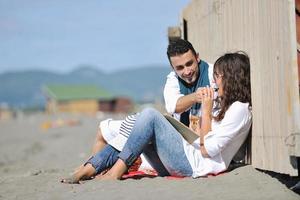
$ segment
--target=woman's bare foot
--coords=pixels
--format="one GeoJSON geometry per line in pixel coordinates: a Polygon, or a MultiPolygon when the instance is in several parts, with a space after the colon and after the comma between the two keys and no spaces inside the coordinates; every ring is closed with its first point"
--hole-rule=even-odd
{"type": "Polygon", "coordinates": [[[128,169],[124,162],[120,159],[117,160],[117,161],[109,171],[103,175],[101,176],[100,180],[119,180],[123,177],[122,176],[127,170],[128,169]]]}
{"type": "Polygon", "coordinates": [[[107,173],[103,175],[98,178],[100,180],[119,180],[122,178],[120,177],[119,177],[109,172],[107,172],[107,173]]]}
{"type": "Polygon", "coordinates": [[[110,170],[108,169],[105,170],[98,174],[93,178],[96,180],[101,180],[102,176],[108,172],[110,170]]]}

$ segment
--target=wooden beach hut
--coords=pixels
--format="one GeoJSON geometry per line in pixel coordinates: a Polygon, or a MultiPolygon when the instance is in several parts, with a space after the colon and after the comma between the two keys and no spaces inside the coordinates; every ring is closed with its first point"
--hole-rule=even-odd
{"type": "Polygon", "coordinates": [[[61,112],[78,113],[94,114],[99,111],[106,112],[129,112],[133,106],[132,102],[129,98],[113,96],[112,94],[105,90],[93,85],[46,85],[43,89],[47,99],[46,106],[46,113],[57,113],[61,112]]]}

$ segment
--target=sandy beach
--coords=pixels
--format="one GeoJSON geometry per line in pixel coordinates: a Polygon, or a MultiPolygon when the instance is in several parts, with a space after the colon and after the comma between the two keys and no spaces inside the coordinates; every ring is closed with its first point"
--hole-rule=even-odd
{"type": "MultiPolygon", "coordinates": [[[[91,148],[98,124],[100,120],[109,117],[104,115],[98,118],[86,116],[67,115],[57,116],[48,116],[44,114],[33,114],[26,116],[21,116],[15,119],[0,122],[0,199],[105,199],[131,199],[207,199],[220,199],[224,200],[241,199],[300,199],[300,195],[296,194],[275,178],[273,178],[269,175],[255,169],[251,166],[245,166],[237,168],[227,173],[214,177],[193,179],[189,178],[174,180],[158,177],[154,178],[130,179],[119,181],[104,181],[94,180],[86,181],[82,184],[72,185],[63,184],[59,182],[60,178],[67,176],[90,155],[91,148]],[[71,121],[80,123],[66,123],[71,121]]],[[[123,116],[114,116],[114,118],[120,118],[123,116]]]]}

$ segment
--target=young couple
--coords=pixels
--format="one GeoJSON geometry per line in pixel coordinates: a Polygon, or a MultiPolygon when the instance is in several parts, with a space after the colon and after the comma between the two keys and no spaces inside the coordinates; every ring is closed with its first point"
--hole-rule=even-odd
{"type": "Polygon", "coordinates": [[[152,108],[148,108],[136,115],[129,116],[123,121],[106,120],[100,123],[100,127],[93,150],[94,155],[69,178],[62,179],[62,183],[78,183],[82,179],[94,176],[108,170],[105,174],[101,175],[100,179],[119,179],[137,159],[142,154],[157,172],[159,176],[186,176],[195,178],[209,174],[217,174],[227,169],[233,157],[242,145],[248,134],[252,123],[251,104],[250,63],[248,56],[244,52],[229,53],[222,55],[212,66],[201,60],[191,44],[185,40],[179,39],[170,42],[167,52],[168,57],[173,70],[168,76],[164,90],[164,95],[166,106],[166,110],[183,123],[189,127],[189,116],[190,110],[201,110],[200,126],[196,129],[200,138],[189,144],[173,126],[159,112],[152,108]],[[214,99],[214,88],[209,85],[215,84],[218,89],[218,97],[214,99]]]}

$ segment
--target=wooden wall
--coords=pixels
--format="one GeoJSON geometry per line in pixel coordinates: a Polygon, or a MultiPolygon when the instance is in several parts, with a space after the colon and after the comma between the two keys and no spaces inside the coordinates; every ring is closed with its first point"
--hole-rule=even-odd
{"type": "Polygon", "coordinates": [[[64,112],[75,113],[79,113],[94,114],[99,110],[98,107],[98,100],[80,100],[64,101],[60,101],[58,102],[54,100],[50,100],[52,101],[48,101],[47,108],[47,113],[57,113],[64,112]]]}
{"type": "Polygon", "coordinates": [[[249,54],[251,62],[251,69],[253,116],[254,114],[252,133],[252,166],[259,168],[292,175],[297,175],[297,169],[292,164],[289,155],[300,156],[300,113],[298,79],[296,35],[295,20],[295,5],[294,0],[193,0],[181,13],[181,23],[182,32],[187,34],[183,36],[193,43],[195,47],[199,52],[200,58],[213,63],[217,58],[226,52],[230,51],[243,50],[249,54]]]}
{"type": "Polygon", "coordinates": [[[47,101],[46,108],[46,112],[50,114],[58,113],[63,112],[75,113],[79,113],[94,114],[99,111],[103,112],[122,113],[128,113],[132,111],[134,107],[134,105],[130,98],[122,97],[118,97],[118,98],[106,100],[88,99],[77,100],[59,101],[52,99],[49,98],[47,101]]]}

